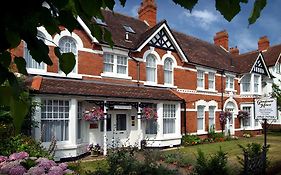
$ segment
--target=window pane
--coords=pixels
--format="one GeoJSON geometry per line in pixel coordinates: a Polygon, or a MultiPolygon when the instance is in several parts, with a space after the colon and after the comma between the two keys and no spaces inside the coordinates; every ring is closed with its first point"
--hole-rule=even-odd
{"type": "Polygon", "coordinates": [[[146,77],[147,81],[155,82],[156,80],[156,60],[155,56],[150,54],[150,55],[147,56],[146,61],[146,77]]]}
{"type": "Polygon", "coordinates": [[[215,117],[215,106],[210,106],[209,109],[209,128],[215,127],[215,122],[214,124],[215,119],[214,121],[215,117]]]}
{"type": "Polygon", "coordinates": [[[152,119],[153,120],[146,120],[146,134],[157,134],[157,121],[156,121],[152,119]]]}
{"type": "Polygon", "coordinates": [[[204,87],[204,72],[203,71],[199,71],[198,69],[197,74],[197,87],[204,88],[203,85],[204,87]]]}
{"type": "Polygon", "coordinates": [[[113,72],[114,60],[114,55],[110,54],[104,54],[104,72],[113,72]]]}
{"type": "Polygon", "coordinates": [[[213,73],[209,73],[208,76],[208,83],[209,89],[214,89],[214,82],[215,74],[213,73]]]}
{"type": "Polygon", "coordinates": [[[127,74],[127,57],[119,56],[117,56],[117,73],[122,74],[127,74]]]}
{"type": "Polygon", "coordinates": [[[259,92],[259,76],[258,75],[254,75],[254,92],[257,92],[255,93],[259,92]]]}
{"type": "Polygon", "coordinates": [[[246,111],[249,113],[249,117],[244,119],[243,120],[242,122],[243,126],[250,126],[251,120],[251,107],[245,107],[241,108],[245,111],[246,111]]]}
{"type": "Polygon", "coordinates": [[[204,130],[203,126],[204,114],[204,106],[198,106],[197,109],[197,130],[204,130]]]}
{"type": "Polygon", "coordinates": [[[175,133],[175,128],[176,106],[173,104],[164,104],[163,107],[163,130],[164,134],[175,133]]]}
{"type": "Polygon", "coordinates": [[[126,114],[117,114],[116,116],[117,130],[118,131],[122,131],[126,130],[126,114]]]}
{"type": "Polygon", "coordinates": [[[250,79],[251,81],[251,76],[249,75],[247,75],[243,77],[242,82],[242,88],[243,92],[250,92],[250,81],[251,83],[250,79]]]}

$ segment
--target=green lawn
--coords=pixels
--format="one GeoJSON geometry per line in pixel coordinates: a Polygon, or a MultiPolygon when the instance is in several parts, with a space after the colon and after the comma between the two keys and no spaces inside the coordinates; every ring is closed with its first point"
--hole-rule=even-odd
{"type": "MultiPolygon", "coordinates": [[[[241,168],[237,160],[237,156],[242,156],[242,151],[240,147],[239,149],[238,143],[244,146],[250,143],[254,143],[252,142],[263,144],[264,136],[257,136],[250,138],[240,138],[236,140],[221,142],[206,144],[202,144],[193,146],[183,147],[179,147],[175,149],[163,150],[161,154],[171,154],[175,153],[180,154],[184,157],[184,161],[190,164],[195,165],[196,161],[197,150],[200,148],[206,155],[210,155],[214,153],[219,150],[220,146],[224,152],[227,152],[228,158],[228,165],[231,170],[232,174],[237,174],[241,168]]],[[[281,165],[281,133],[274,133],[268,135],[267,143],[270,145],[268,156],[270,161],[271,166],[281,165]]],[[[104,167],[108,166],[106,160],[100,160],[96,161],[86,162],[81,162],[81,167],[85,170],[92,170],[90,171],[96,170],[97,167],[104,167]]]]}

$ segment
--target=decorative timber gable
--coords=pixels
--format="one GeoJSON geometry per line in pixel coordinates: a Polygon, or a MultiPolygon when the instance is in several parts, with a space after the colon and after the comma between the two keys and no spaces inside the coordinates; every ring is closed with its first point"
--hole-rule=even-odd
{"type": "Polygon", "coordinates": [[[164,49],[167,50],[175,51],[175,48],[169,38],[164,30],[165,29],[161,29],[149,42],[148,44],[151,46],[164,49]]]}
{"type": "Polygon", "coordinates": [[[260,55],[258,56],[256,61],[255,62],[255,63],[252,68],[251,73],[255,73],[268,76],[269,77],[271,77],[267,67],[264,61],[262,54],[258,54],[260,55]]]}

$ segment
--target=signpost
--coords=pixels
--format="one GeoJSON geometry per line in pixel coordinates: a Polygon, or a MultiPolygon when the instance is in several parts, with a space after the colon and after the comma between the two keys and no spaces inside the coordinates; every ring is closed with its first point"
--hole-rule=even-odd
{"type": "Polygon", "coordinates": [[[255,119],[264,120],[264,145],[263,149],[264,153],[263,162],[264,160],[263,170],[264,175],[266,171],[266,158],[267,140],[267,120],[276,120],[278,115],[277,114],[277,99],[275,98],[261,98],[259,99],[255,99],[254,109],[255,115],[255,119]]]}

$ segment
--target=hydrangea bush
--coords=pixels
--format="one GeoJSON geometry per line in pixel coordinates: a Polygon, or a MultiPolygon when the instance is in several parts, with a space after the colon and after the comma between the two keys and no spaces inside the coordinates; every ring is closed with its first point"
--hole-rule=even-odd
{"type": "Polygon", "coordinates": [[[68,165],[65,163],[57,163],[52,160],[50,160],[46,158],[33,158],[28,156],[30,155],[26,152],[17,152],[19,153],[14,153],[9,156],[0,156],[0,174],[15,175],[58,175],[75,174],[75,172],[69,169],[68,170],[68,165]],[[25,163],[29,161],[34,161],[34,166],[31,167],[27,166],[29,164],[25,163]]]}

